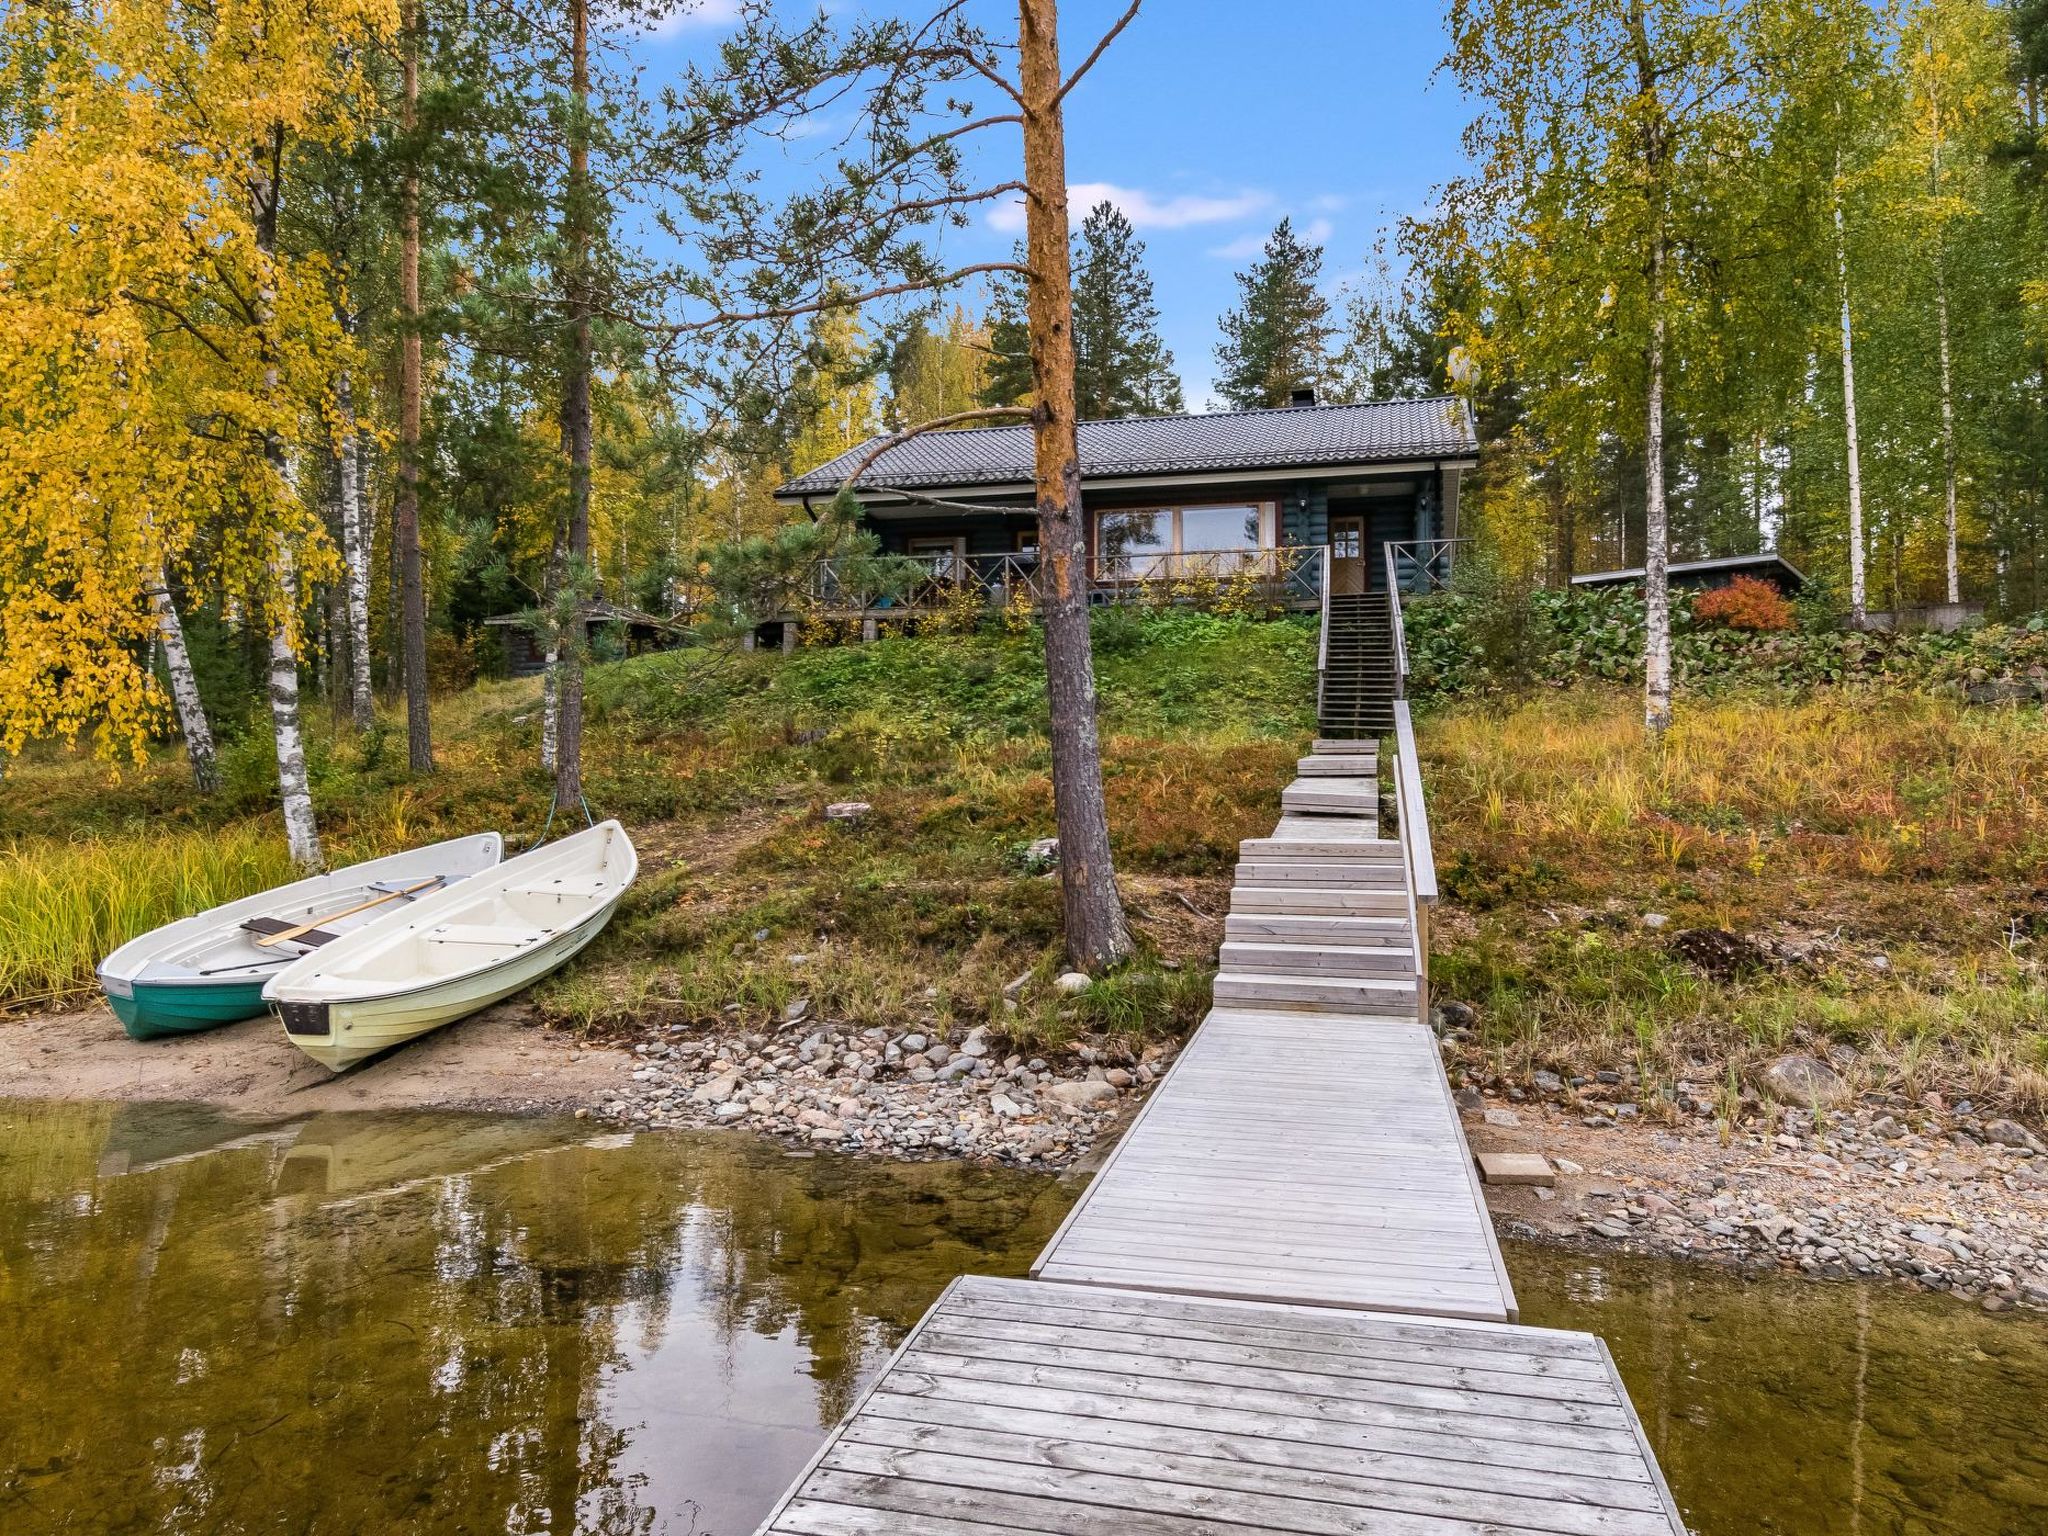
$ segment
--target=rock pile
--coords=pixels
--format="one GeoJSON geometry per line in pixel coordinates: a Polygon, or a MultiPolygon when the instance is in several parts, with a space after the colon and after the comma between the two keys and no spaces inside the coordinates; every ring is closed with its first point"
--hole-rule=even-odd
{"type": "Polygon", "coordinates": [[[899,1031],[812,1020],[803,1005],[791,1005],[781,1026],[770,1032],[703,1034],[679,1025],[635,1045],[628,1083],[583,1114],[632,1127],[736,1126],[809,1146],[903,1157],[969,1157],[1037,1167],[1058,1167],[1085,1153],[1135,1093],[1165,1073],[1166,1050],[1152,1045],[1134,1060],[1099,1043],[1077,1045],[1055,1059],[1011,1053],[1003,1056],[985,1026],[966,1031],[956,1041],[937,1026],[899,1031]]]}

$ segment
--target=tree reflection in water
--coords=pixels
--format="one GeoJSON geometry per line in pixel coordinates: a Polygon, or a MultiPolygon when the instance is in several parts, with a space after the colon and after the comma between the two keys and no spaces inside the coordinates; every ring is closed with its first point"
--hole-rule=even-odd
{"type": "Polygon", "coordinates": [[[182,1106],[34,1105],[0,1110],[0,1401],[0,1527],[8,1530],[725,1532],[747,1530],[904,1331],[958,1272],[1021,1273],[1056,1223],[1068,1198],[1047,1178],[947,1165],[800,1160],[738,1134],[590,1137],[575,1123],[414,1114],[317,1117],[288,1126],[255,1127],[182,1106]]]}

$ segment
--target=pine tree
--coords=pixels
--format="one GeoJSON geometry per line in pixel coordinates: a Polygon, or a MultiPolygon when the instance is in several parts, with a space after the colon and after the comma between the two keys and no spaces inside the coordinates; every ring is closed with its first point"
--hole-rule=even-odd
{"type": "Polygon", "coordinates": [[[1074,318],[1077,405],[1081,419],[1170,414],[1185,410],[1183,395],[1172,357],[1158,333],[1159,310],[1154,300],[1152,280],[1144,265],[1145,248],[1125,214],[1106,200],[1089,212],[1081,228],[1075,261],[1074,318]]]}
{"type": "MultiPolygon", "coordinates": [[[[1028,404],[1035,386],[1026,305],[1026,285],[1022,276],[1005,272],[994,284],[987,319],[989,357],[978,399],[983,406],[992,408],[1028,404]]],[[[1013,253],[1012,261],[1021,267],[1025,259],[1021,243],[1013,253]]]]}
{"type": "Polygon", "coordinates": [[[1329,302],[1319,289],[1323,256],[1322,247],[1304,243],[1294,233],[1290,219],[1282,218],[1251,270],[1237,274],[1240,295],[1238,307],[1221,318],[1224,341],[1216,351],[1221,370],[1217,391],[1234,410],[1287,406],[1296,390],[1321,386],[1329,371],[1328,344],[1333,333],[1329,302]]]}

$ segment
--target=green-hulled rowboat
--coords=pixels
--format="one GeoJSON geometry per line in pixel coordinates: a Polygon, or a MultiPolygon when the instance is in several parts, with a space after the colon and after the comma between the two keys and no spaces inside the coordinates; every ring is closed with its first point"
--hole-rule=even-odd
{"type": "Polygon", "coordinates": [[[286,965],[346,932],[357,930],[405,909],[421,896],[496,866],[502,857],[502,838],[494,832],[456,839],[367,862],[263,892],[160,927],[123,945],[101,963],[98,976],[110,1006],[132,1039],[149,1039],[204,1031],[264,1013],[263,985],[286,965]]]}

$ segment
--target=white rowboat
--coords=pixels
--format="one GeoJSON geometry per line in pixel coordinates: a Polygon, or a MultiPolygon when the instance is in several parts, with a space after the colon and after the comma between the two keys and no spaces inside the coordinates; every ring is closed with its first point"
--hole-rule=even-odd
{"type": "Polygon", "coordinates": [[[131,1036],[140,1039],[199,1031],[263,1014],[265,983],[301,956],[500,863],[503,839],[494,832],[454,839],[373,860],[262,892],[162,926],[127,942],[101,962],[98,975],[109,1002],[131,1036]]]}
{"type": "Polygon", "coordinates": [[[272,977],[263,998],[282,1019],[288,1039],[309,1055],[337,1071],[487,1007],[555,971],[599,934],[637,874],[637,854],[620,823],[609,821],[511,859],[456,888],[424,897],[399,914],[335,940],[272,977]]]}

